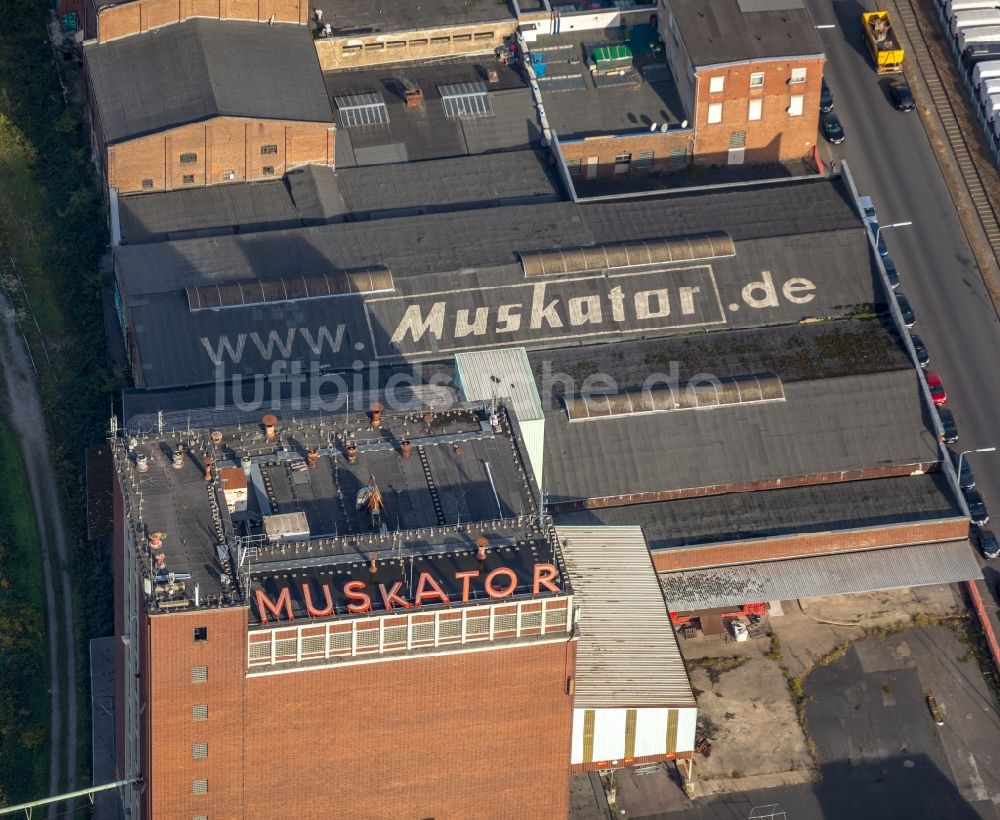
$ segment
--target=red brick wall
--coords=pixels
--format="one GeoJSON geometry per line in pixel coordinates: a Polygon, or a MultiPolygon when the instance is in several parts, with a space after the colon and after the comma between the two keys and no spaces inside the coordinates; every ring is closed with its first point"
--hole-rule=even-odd
{"type": "Polygon", "coordinates": [[[91,28],[86,31],[87,38],[96,38],[102,42],[140,33],[194,17],[202,17],[267,22],[274,14],[274,22],[307,24],[309,9],[307,0],[133,0],[98,10],[96,14],[96,31],[91,28]]]}
{"type": "Polygon", "coordinates": [[[745,163],[756,163],[780,160],[796,160],[810,154],[817,139],[820,95],[824,58],[766,61],[738,64],[723,68],[700,70],[697,75],[696,102],[696,161],[700,164],[727,164],[731,135],[735,132],[745,132],[745,163]],[[803,112],[799,117],[788,114],[791,95],[804,95],[803,112]],[[761,120],[748,121],[750,99],[762,99],[761,120]],[[722,121],[717,124],[708,124],[710,103],[722,103],[722,121]],[[791,69],[806,67],[805,83],[790,85],[791,69]],[[710,94],[710,79],[714,76],[724,76],[723,91],[710,94]],[[750,73],[764,72],[763,88],[750,89],[750,73]]]}
{"type": "Polygon", "coordinates": [[[766,539],[759,539],[685,548],[672,548],[652,552],[653,562],[657,571],[671,571],[840,552],[936,541],[944,541],[967,537],[969,524],[965,517],[852,531],[809,533],[766,539]]]}
{"type": "Polygon", "coordinates": [[[640,133],[633,135],[600,136],[577,140],[560,140],[560,146],[567,163],[577,159],[580,163],[580,173],[573,178],[586,180],[588,172],[588,159],[597,157],[597,178],[623,176],[615,173],[615,159],[619,154],[631,153],[631,166],[626,176],[672,167],[678,169],[685,167],[692,148],[691,143],[692,132],[687,130],[663,133],[640,133]],[[635,168],[639,152],[652,151],[654,155],[653,166],[646,169],[635,168]],[[668,161],[674,148],[684,151],[685,160],[671,166],[668,161]]]}
{"type": "MultiPolygon", "coordinates": [[[[141,670],[142,685],[148,694],[149,707],[144,714],[144,727],[149,746],[149,760],[144,769],[146,780],[147,817],[157,820],[205,815],[213,819],[244,817],[243,726],[248,719],[259,719],[274,727],[268,716],[276,713],[277,704],[267,704],[258,713],[246,712],[244,694],[247,612],[245,608],[222,609],[158,614],[148,618],[151,650],[148,667],[141,670]],[[192,666],[205,665],[208,671],[207,683],[192,683],[192,666]],[[192,744],[208,742],[208,758],[201,760],[192,759],[192,744]],[[192,705],[207,704],[208,721],[192,721],[192,705]],[[208,794],[192,795],[192,781],[197,778],[208,779],[208,794]],[[208,640],[197,644],[193,639],[194,627],[208,626],[208,640]]],[[[281,816],[255,812],[254,816],[281,816]]]]}
{"type": "Polygon", "coordinates": [[[335,132],[332,124],[248,119],[221,116],[206,122],[187,125],[107,147],[107,183],[124,193],[146,190],[164,190],[234,181],[248,181],[281,177],[289,169],[306,164],[333,165],[335,132]],[[262,146],[277,146],[275,154],[261,154],[262,146]],[[195,162],[181,163],[181,154],[194,154],[195,162]],[[265,166],[273,167],[274,175],[264,175],[265,166]],[[152,188],[143,189],[143,180],[152,180],[152,188]],[[184,183],[185,174],[194,176],[193,183],[184,183]]]}
{"type": "Polygon", "coordinates": [[[246,803],[257,817],[326,820],[331,817],[469,819],[567,817],[572,698],[567,693],[567,679],[574,671],[575,644],[563,642],[459,654],[455,653],[247,679],[246,803]]]}

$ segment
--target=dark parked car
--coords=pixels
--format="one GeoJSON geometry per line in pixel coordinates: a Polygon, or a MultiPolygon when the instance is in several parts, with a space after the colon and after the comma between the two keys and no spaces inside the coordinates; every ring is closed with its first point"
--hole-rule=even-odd
{"type": "Polygon", "coordinates": [[[821,88],[820,107],[821,113],[828,113],[832,111],[834,106],[833,96],[824,78],[821,88]]]}
{"type": "Polygon", "coordinates": [[[976,484],[976,480],[968,458],[961,458],[959,454],[952,452],[951,454],[953,463],[957,470],[960,467],[958,479],[960,487],[963,491],[973,489],[976,484]],[[961,459],[961,465],[958,464],[961,459]]]}
{"type": "Polygon", "coordinates": [[[894,294],[903,319],[904,323],[907,328],[913,327],[916,323],[915,314],[907,298],[901,292],[897,291],[894,294]]]}
{"type": "Polygon", "coordinates": [[[891,289],[897,289],[900,283],[898,273],[894,263],[888,256],[883,258],[883,262],[891,289]]]}
{"type": "Polygon", "coordinates": [[[970,512],[970,516],[972,523],[979,527],[984,526],[989,520],[989,515],[981,495],[978,491],[973,489],[966,492],[965,497],[970,512]]]}
{"type": "Polygon", "coordinates": [[[916,353],[917,361],[921,368],[925,368],[929,363],[929,354],[925,345],[919,335],[911,335],[911,340],[916,353]]]}
{"type": "Polygon", "coordinates": [[[844,129],[837,115],[831,111],[821,115],[821,130],[826,140],[832,144],[839,144],[843,142],[845,138],[845,134],[844,129]]]}
{"type": "Polygon", "coordinates": [[[992,559],[1000,556],[1000,544],[994,534],[991,530],[975,529],[972,535],[972,543],[979,550],[985,559],[992,559]]]}
{"type": "Polygon", "coordinates": [[[937,412],[942,426],[944,441],[950,444],[956,442],[959,436],[957,426],[952,411],[946,408],[938,408],[937,412]]]}
{"type": "Polygon", "coordinates": [[[908,112],[914,110],[914,99],[910,88],[906,82],[902,80],[894,79],[889,82],[889,96],[895,108],[901,111],[908,112]]]}

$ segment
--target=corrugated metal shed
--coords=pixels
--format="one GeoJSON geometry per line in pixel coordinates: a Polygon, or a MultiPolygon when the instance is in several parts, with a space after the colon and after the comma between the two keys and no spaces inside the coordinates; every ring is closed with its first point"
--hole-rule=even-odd
{"type": "Polygon", "coordinates": [[[524,347],[458,353],[455,356],[455,382],[465,401],[488,401],[495,395],[499,398],[509,399],[516,413],[528,457],[538,486],[542,486],[545,420],[533,372],[524,347]]]}
{"type": "Polygon", "coordinates": [[[660,575],[670,611],[687,611],[773,600],[787,600],[964,581],[981,577],[982,573],[969,541],[959,541],[880,549],[868,551],[740,565],[660,575]]]}
{"type": "Polygon", "coordinates": [[[557,527],[557,534],[563,545],[563,557],[579,610],[575,703],[576,708],[667,706],[675,707],[694,706],[695,701],[646,544],[639,527],[557,527]]]}

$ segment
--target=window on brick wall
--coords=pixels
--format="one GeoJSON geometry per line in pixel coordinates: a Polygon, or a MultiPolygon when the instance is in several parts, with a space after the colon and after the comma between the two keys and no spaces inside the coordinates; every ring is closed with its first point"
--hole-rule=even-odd
{"type": "Polygon", "coordinates": [[[714,76],[710,78],[709,89],[710,93],[721,93],[724,89],[724,84],[725,76],[714,76]]]}
{"type": "Polygon", "coordinates": [[[806,79],[807,70],[804,66],[799,68],[793,68],[791,71],[791,75],[789,81],[790,84],[800,84],[805,83],[806,79]]]}
{"type": "Polygon", "coordinates": [[[208,706],[204,704],[192,706],[192,721],[208,721],[208,706]]]}
{"type": "Polygon", "coordinates": [[[642,151],[637,154],[635,165],[636,168],[648,168],[652,166],[654,162],[654,151],[642,151]]]}
{"type": "Polygon", "coordinates": [[[764,72],[752,72],[750,75],[750,88],[758,89],[764,86],[764,72]]]}
{"type": "Polygon", "coordinates": [[[268,176],[272,176],[275,174],[275,170],[274,166],[263,166],[262,171],[263,175],[268,176]]]}
{"type": "Polygon", "coordinates": [[[194,779],[192,782],[192,794],[199,795],[207,794],[208,790],[208,783],[207,779],[194,779]]]}
{"type": "Polygon", "coordinates": [[[208,629],[206,625],[201,627],[197,627],[193,629],[193,640],[196,642],[206,642],[208,638],[208,629]]]}
{"type": "Polygon", "coordinates": [[[748,114],[747,121],[754,121],[761,120],[762,116],[762,99],[751,99],[749,102],[748,114]]]}
{"type": "Polygon", "coordinates": [[[790,104],[788,110],[789,116],[799,116],[803,115],[804,95],[794,95],[790,97],[790,104]]]}
{"type": "Polygon", "coordinates": [[[201,815],[197,816],[193,816],[192,820],[208,820],[208,817],[205,815],[201,815]]]}
{"type": "Polygon", "coordinates": [[[182,178],[182,184],[194,184],[195,178],[193,174],[185,174],[182,178]]]}
{"type": "Polygon", "coordinates": [[[576,176],[581,173],[582,163],[581,159],[577,158],[578,159],[571,159],[566,161],[567,169],[571,176],[576,176]]]}
{"type": "Polygon", "coordinates": [[[708,109],[707,124],[714,124],[721,123],[722,119],[723,109],[722,103],[710,103],[708,109]]]}
{"type": "Polygon", "coordinates": [[[262,145],[260,150],[261,155],[274,155],[278,153],[278,146],[275,144],[270,144],[266,145],[262,145]]]}
{"type": "Polygon", "coordinates": [[[207,682],[208,673],[207,666],[193,666],[191,672],[191,683],[202,683],[207,682]]]}
{"type": "Polygon", "coordinates": [[[144,189],[152,189],[154,184],[153,179],[147,179],[142,179],[141,186],[144,189]]]}
{"type": "Polygon", "coordinates": [[[619,174],[628,172],[631,164],[631,153],[619,153],[615,158],[614,173],[619,174]]]}
{"type": "Polygon", "coordinates": [[[179,160],[181,164],[193,164],[197,162],[198,158],[197,153],[188,152],[180,154],[179,160]]]}
{"type": "Polygon", "coordinates": [[[192,759],[207,759],[208,753],[208,745],[206,741],[201,743],[196,743],[192,745],[192,759]]]}
{"type": "Polygon", "coordinates": [[[729,148],[732,149],[744,148],[746,143],[746,131],[730,132],[729,148]]]}

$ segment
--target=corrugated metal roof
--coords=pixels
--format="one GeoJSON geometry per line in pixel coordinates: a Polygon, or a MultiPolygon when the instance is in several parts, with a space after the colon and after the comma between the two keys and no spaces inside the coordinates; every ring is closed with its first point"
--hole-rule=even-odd
{"type": "Polygon", "coordinates": [[[964,540],[831,555],[747,564],[661,575],[661,581],[670,611],[685,611],[735,605],[751,602],[805,598],[964,581],[981,577],[982,573],[970,543],[964,540]]]}
{"type": "Polygon", "coordinates": [[[467,401],[483,401],[491,399],[495,393],[498,398],[509,398],[520,422],[544,418],[539,395],[536,388],[534,375],[524,347],[458,353],[455,355],[456,378],[467,401]]]}
{"type": "Polygon", "coordinates": [[[575,707],[695,706],[695,701],[641,529],[628,527],[557,527],[564,560],[579,610],[575,698],[575,707]]]}

